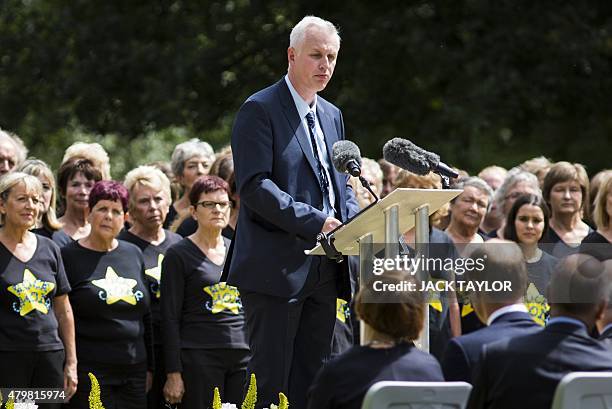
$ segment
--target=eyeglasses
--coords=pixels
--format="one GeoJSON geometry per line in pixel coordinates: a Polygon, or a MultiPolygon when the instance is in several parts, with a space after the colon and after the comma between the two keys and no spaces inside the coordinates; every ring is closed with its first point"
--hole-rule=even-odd
{"type": "Polygon", "coordinates": [[[220,210],[225,210],[233,204],[229,201],[220,202],[210,201],[201,201],[203,202],[198,202],[197,205],[205,208],[211,210],[215,209],[218,205],[220,210]]]}

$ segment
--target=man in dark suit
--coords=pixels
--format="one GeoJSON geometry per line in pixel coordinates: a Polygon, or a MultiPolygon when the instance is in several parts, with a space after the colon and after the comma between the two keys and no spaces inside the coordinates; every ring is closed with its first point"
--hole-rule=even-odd
{"type": "Polygon", "coordinates": [[[534,332],[542,328],[532,320],[525,307],[522,300],[528,278],[523,253],[516,243],[497,239],[493,239],[482,245],[481,255],[486,257],[485,268],[481,271],[467,271],[465,278],[469,281],[477,281],[485,279],[492,280],[496,279],[509,280],[513,283],[513,292],[504,297],[483,291],[476,291],[470,294],[471,303],[479,319],[487,326],[476,331],[450,340],[441,362],[446,381],[463,381],[472,383],[472,373],[478,362],[483,346],[496,341],[534,332]]]}
{"type": "Polygon", "coordinates": [[[232,145],[237,186],[241,205],[228,281],[239,288],[246,315],[252,357],[247,370],[256,374],[258,386],[258,408],[277,402],[279,392],[288,393],[292,408],[301,409],[306,406],[306,393],[314,376],[330,352],[338,297],[348,300],[351,294],[347,263],[336,264],[323,257],[306,256],[304,251],[315,246],[318,233],[331,231],[359,211],[353,192],[348,186],[348,177],[335,171],[330,156],[333,143],[344,138],[344,126],[340,110],[319,96],[333,74],[340,45],[340,39],[334,24],[310,15],[296,25],[291,32],[288,53],[288,74],[277,83],[249,97],[238,112],[232,133],[232,145]]]}
{"type": "Polygon", "coordinates": [[[577,371],[612,371],[612,350],[608,344],[593,338],[589,335],[606,308],[610,279],[602,264],[593,257],[581,254],[574,254],[561,261],[551,279],[547,294],[551,310],[551,319],[544,329],[532,334],[511,338],[484,346],[479,367],[474,371],[475,381],[468,405],[469,409],[493,408],[498,409],[537,409],[550,408],[557,385],[566,373],[577,371]]]}

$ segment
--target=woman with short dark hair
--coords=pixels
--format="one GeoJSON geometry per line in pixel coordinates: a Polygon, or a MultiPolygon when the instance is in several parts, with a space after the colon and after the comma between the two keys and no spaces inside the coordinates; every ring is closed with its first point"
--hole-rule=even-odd
{"type": "Polygon", "coordinates": [[[68,406],[70,408],[80,409],[88,407],[88,395],[91,388],[87,373],[92,372],[99,381],[102,401],[107,408],[142,409],[146,408],[146,389],[152,375],[146,371],[154,369],[150,309],[150,296],[144,276],[144,263],[142,253],[138,247],[130,243],[115,239],[123,226],[128,208],[128,190],[121,184],[114,181],[100,181],[94,185],[88,197],[90,231],[87,236],[64,247],[62,253],[68,278],[72,287],[70,298],[75,314],[78,367],[81,386],[68,406]]]}
{"type": "Polygon", "coordinates": [[[217,176],[204,176],[196,179],[189,194],[190,212],[199,225],[195,233],[185,238],[168,249],[162,264],[161,294],[162,328],[167,377],[163,393],[169,404],[181,403],[181,409],[194,409],[206,407],[210,404],[214,388],[218,387],[224,399],[230,402],[241,401],[249,353],[245,332],[245,323],[241,300],[237,289],[220,280],[230,241],[221,235],[222,229],[227,225],[231,206],[228,184],[217,176]]]}
{"type": "Polygon", "coordinates": [[[380,293],[374,289],[373,281],[381,281],[380,285],[389,284],[411,283],[418,288],[420,284],[415,277],[401,272],[386,272],[364,286],[358,294],[355,303],[355,309],[359,317],[365,323],[365,346],[355,346],[325,364],[316,376],[308,395],[308,409],[360,409],[367,390],[375,383],[381,381],[445,381],[438,361],[431,355],[418,349],[413,342],[418,338],[423,326],[426,303],[420,291],[407,291],[390,294],[380,293]],[[390,302],[388,296],[397,297],[390,302]]]}
{"type": "Polygon", "coordinates": [[[58,172],[58,191],[64,213],[58,220],[63,226],[62,230],[57,231],[65,234],[55,234],[54,241],[61,247],[62,247],[74,241],[85,237],[89,234],[90,228],[88,220],[89,210],[89,195],[93,187],[96,182],[102,180],[102,173],[89,159],[72,159],[62,164],[58,172]]]}

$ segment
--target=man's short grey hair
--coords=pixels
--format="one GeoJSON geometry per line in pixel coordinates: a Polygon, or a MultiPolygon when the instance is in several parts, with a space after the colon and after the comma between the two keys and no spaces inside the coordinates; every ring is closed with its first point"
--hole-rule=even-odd
{"type": "Polygon", "coordinates": [[[290,47],[297,48],[303,43],[308,28],[315,26],[320,28],[337,37],[339,44],[340,42],[340,36],[337,27],[331,22],[315,16],[310,15],[305,17],[294,26],[290,34],[290,47]]]}
{"type": "Polygon", "coordinates": [[[175,176],[182,176],[183,174],[185,162],[190,159],[197,156],[202,156],[209,160],[210,164],[214,163],[215,155],[212,146],[208,143],[195,138],[190,140],[176,145],[171,158],[171,167],[175,176]]]}
{"type": "Polygon", "coordinates": [[[14,146],[15,150],[15,157],[14,159],[15,163],[15,167],[19,166],[20,164],[24,162],[28,154],[28,150],[21,138],[20,138],[15,134],[0,129],[0,143],[9,142],[14,146]]]}
{"type": "MultiPolygon", "coordinates": [[[[476,176],[472,176],[459,179],[452,187],[454,189],[463,189],[468,186],[473,187],[479,190],[487,195],[488,203],[487,207],[489,208],[491,205],[493,197],[493,191],[491,187],[482,179],[476,176]]],[[[455,197],[451,202],[455,201],[457,197],[455,197]]]]}
{"type": "Polygon", "coordinates": [[[502,184],[496,192],[495,197],[496,206],[501,212],[504,206],[508,192],[517,184],[521,182],[524,182],[534,189],[536,195],[542,196],[542,194],[537,177],[533,174],[520,169],[519,167],[513,167],[508,173],[502,184]]]}

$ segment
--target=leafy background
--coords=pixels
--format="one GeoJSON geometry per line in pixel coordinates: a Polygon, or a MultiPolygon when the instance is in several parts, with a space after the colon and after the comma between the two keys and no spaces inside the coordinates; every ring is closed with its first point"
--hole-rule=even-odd
{"type": "Polygon", "coordinates": [[[335,76],[323,95],[343,110],[348,138],[357,142],[365,156],[380,158],[383,143],[398,135],[441,154],[445,161],[472,172],[493,163],[509,167],[536,155],[584,163],[591,174],[610,165],[612,142],[612,2],[591,0],[562,1],[468,0],[347,2],[314,0],[296,2],[252,0],[198,1],[173,0],[95,1],[85,0],[1,0],[0,5],[0,127],[20,134],[33,154],[56,167],[65,148],[75,140],[99,141],[110,151],[114,177],[120,177],[133,166],[147,161],[168,159],[175,143],[198,136],[218,148],[228,143],[233,118],[242,101],[252,93],[279,79],[285,71],[289,29],[305,14],[316,14],[335,22],[341,30],[342,45],[335,76]]]}

